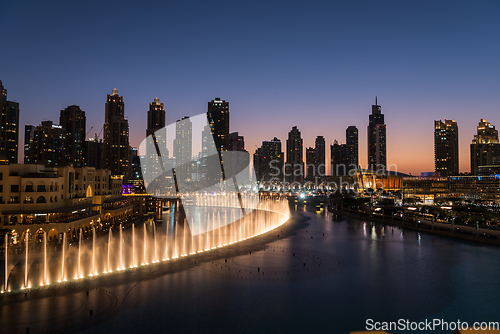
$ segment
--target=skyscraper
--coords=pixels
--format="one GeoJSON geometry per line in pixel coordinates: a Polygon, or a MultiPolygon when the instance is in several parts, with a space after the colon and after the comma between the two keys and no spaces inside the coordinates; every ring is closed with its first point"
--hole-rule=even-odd
{"type": "Polygon", "coordinates": [[[164,127],[165,127],[166,113],[164,109],[164,103],[160,103],[158,98],[154,98],[154,102],[150,103],[149,108],[147,115],[147,124],[146,137],[152,134],[156,131],[164,127]]]}
{"type": "Polygon", "coordinates": [[[186,165],[191,162],[192,158],[192,123],[189,117],[187,116],[176,122],[176,136],[173,144],[175,164],[176,172],[182,165],[186,165]]]}
{"type": "Polygon", "coordinates": [[[315,139],[314,160],[316,175],[318,177],[323,178],[326,176],[325,167],[326,169],[325,162],[325,140],[323,136],[317,136],[316,141],[315,139]]]}
{"type": "Polygon", "coordinates": [[[387,166],[386,147],[386,126],[384,122],[384,116],[381,112],[381,106],[377,104],[377,97],[376,99],[376,104],[372,106],[372,113],[369,117],[368,134],[368,167],[372,170],[385,170],[387,166]]]}
{"type": "Polygon", "coordinates": [[[25,125],[24,147],[24,164],[28,164],[32,163],[30,160],[30,149],[34,136],[34,132],[36,128],[35,126],[31,125],[25,125]]]}
{"type": "Polygon", "coordinates": [[[159,102],[159,98],[155,98],[153,102],[149,104],[149,109],[147,113],[147,123],[146,136],[154,136],[153,141],[156,145],[147,145],[146,150],[145,163],[144,167],[148,174],[161,175],[163,171],[160,168],[161,164],[159,160],[160,159],[168,159],[168,154],[165,123],[166,115],[164,108],[164,104],[159,102]],[[161,158],[157,155],[157,148],[162,156],[161,158]],[[160,131],[159,130],[164,128],[164,130],[160,131]]]}
{"type": "Polygon", "coordinates": [[[311,147],[307,148],[306,149],[306,179],[309,180],[315,180],[313,179],[317,176],[316,169],[316,158],[315,149],[311,147]]]}
{"type": "Polygon", "coordinates": [[[287,144],[286,159],[286,171],[288,182],[302,182],[304,178],[303,148],[303,142],[300,131],[298,129],[295,125],[288,134],[287,144]]]}
{"type": "Polygon", "coordinates": [[[103,143],[102,139],[98,139],[97,134],[95,138],[89,138],[86,142],[86,157],[85,162],[87,167],[93,167],[97,169],[104,169],[103,152],[103,143]]]}
{"type": "Polygon", "coordinates": [[[359,165],[358,144],[358,130],[356,126],[349,126],[346,130],[346,161],[349,171],[353,169],[357,169],[359,165]]]}
{"type": "Polygon", "coordinates": [[[109,96],[108,94],[105,106],[104,142],[103,144],[105,167],[106,168],[111,170],[112,175],[123,175],[128,176],[130,155],[129,136],[129,127],[128,122],[124,116],[124,106],[123,97],[119,95],[116,87],[109,96]]]}
{"type": "Polygon", "coordinates": [[[458,128],[457,123],[453,120],[445,120],[445,122],[439,121],[435,121],[434,136],[434,151],[435,171],[440,173],[441,176],[458,175],[459,171],[459,151],[458,147],[459,143],[458,138],[458,128]]]}
{"type": "Polygon", "coordinates": [[[330,146],[331,154],[331,174],[334,176],[339,176],[348,175],[347,154],[347,144],[339,144],[337,140],[334,140],[334,144],[330,146]]]}
{"type": "Polygon", "coordinates": [[[498,136],[498,132],[493,125],[492,125],[484,119],[481,119],[477,128],[477,133],[474,137],[470,146],[471,170],[471,174],[476,175],[478,174],[479,167],[484,166],[491,166],[500,165],[500,144],[498,136]]]}
{"type": "Polygon", "coordinates": [[[207,114],[209,125],[210,125],[216,147],[218,151],[227,151],[229,148],[229,103],[219,98],[215,98],[215,100],[208,102],[208,110],[207,114]]]}
{"type": "Polygon", "coordinates": [[[82,111],[79,106],[72,105],[60,111],[60,124],[66,132],[66,150],[67,156],[66,161],[72,164],[76,167],[81,167],[85,166],[86,151],[85,147],[86,125],[86,120],[85,111],[82,111]]]}
{"type": "Polygon", "coordinates": [[[0,157],[0,161],[4,160],[10,163],[18,163],[18,154],[19,122],[19,105],[17,102],[7,101],[7,91],[3,86],[2,82],[0,80],[0,157]]]}

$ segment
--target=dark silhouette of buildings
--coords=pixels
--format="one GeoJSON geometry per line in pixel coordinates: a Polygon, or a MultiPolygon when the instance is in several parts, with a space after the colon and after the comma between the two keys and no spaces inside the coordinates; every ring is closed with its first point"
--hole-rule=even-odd
{"type": "Polygon", "coordinates": [[[346,144],[339,144],[337,140],[335,140],[333,145],[330,146],[331,154],[331,175],[337,176],[350,175],[350,171],[358,169],[358,129],[354,126],[349,126],[346,130],[346,144]]]}
{"type": "Polygon", "coordinates": [[[85,166],[86,152],[85,154],[86,119],[85,112],[81,110],[79,106],[72,105],[60,111],[60,124],[65,131],[66,141],[65,145],[67,154],[66,161],[76,167],[81,167],[85,166]]]}
{"type": "Polygon", "coordinates": [[[326,171],[325,160],[325,140],[323,136],[317,136],[315,142],[315,160],[314,158],[315,169],[317,176],[321,178],[324,178],[326,174],[325,169],[326,171]]]}
{"type": "Polygon", "coordinates": [[[346,138],[347,162],[350,170],[359,166],[359,153],[358,130],[356,126],[349,126],[346,130],[346,138]]]}
{"type": "Polygon", "coordinates": [[[104,151],[103,141],[96,136],[95,138],[91,138],[86,141],[86,167],[93,167],[97,169],[103,169],[104,167],[103,151],[104,151]]]}
{"type": "Polygon", "coordinates": [[[320,180],[325,178],[325,172],[326,168],[325,163],[325,140],[323,136],[317,136],[315,143],[315,147],[306,148],[306,179],[310,181],[320,180]]]}
{"type": "Polygon", "coordinates": [[[474,137],[470,146],[471,170],[471,175],[478,175],[480,167],[491,167],[495,166],[500,167],[500,144],[498,136],[498,132],[493,125],[492,125],[484,119],[481,119],[477,128],[477,133],[474,137]]]}
{"type": "Polygon", "coordinates": [[[263,141],[261,148],[257,148],[253,158],[254,167],[256,174],[257,180],[262,181],[283,181],[283,172],[284,154],[282,151],[281,141],[276,137],[269,141],[263,141]]]}
{"type": "Polygon", "coordinates": [[[7,100],[7,91],[3,86],[2,82],[0,80],[0,155],[0,161],[7,161],[10,163],[18,163],[19,127],[19,103],[10,101],[7,100]]]}
{"type": "Polygon", "coordinates": [[[107,101],[105,105],[104,141],[103,145],[104,153],[105,168],[110,170],[112,175],[125,175],[125,180],[130,172],[130,157],[129,134],[129,125],[124,116],[124,106],[123,97],[119,95],[117,90],[115,87],[110,95],[107,95],[107,101]]]}
{"type": "Polygon", "coordinates": [[[387,166],[386,145],[386,126],[384,122],[384,116],[381,112],[381,106],[377,104],[377,97],[376,99],[376,104],[372,106],[372,113],[369,117],[369,124],[367,128],[368,132],[368,165],[369,169],[378,171],[379,170],[385,170],[387,166]]]}
{"type": "Polygon", "coordinates": [[[287,177],[287,182],[303,182],[304,178],[303,148],[303,142],[300,131],[298,129],[295,125],[288,134],[287,144],[286,159],[286,165],[285,170],[287,177]]]}
{"type": "Polygon", "coordinates": [[[337,140],[334,140],[334,144],[330,146],[331,154],[331,169],[332,167],[331,174],[337,176],[347,175],[348,171],[347,166],[347,144],[339,144],[337,140]]]}
{"type": "Polygon", "coordinates": [[[312,147],[308,147],[310,148],[306,148],[306,179],[309,180],[313,180],[316,175],[315,167],[316,153],[314,148],[312,147]]]}
{"type": "Polygon", "coordinates": [[[244,137],[243,136],[239,136],[238,132],[234,132],[229,134],[229,150],[232,151],[245,151],[244,137]]]}
{"type": "Polygon", "coordinates": [[[441,176],[459,175],[459,151],[458,128],[457,123],[453,120],[445,120],[445,122],[439,121],[435,121],[434,136],[434,151],[435,171],[440,173],[441,176]]]}

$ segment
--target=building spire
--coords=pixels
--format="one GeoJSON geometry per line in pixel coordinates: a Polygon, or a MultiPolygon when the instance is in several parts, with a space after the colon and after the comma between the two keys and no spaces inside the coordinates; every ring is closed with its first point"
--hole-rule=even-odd
{"type": "Polygon", "coordinates": [[[377,95],[376,97],[376,104],[374,105],[378,105],[377,100],[377,95]]]}

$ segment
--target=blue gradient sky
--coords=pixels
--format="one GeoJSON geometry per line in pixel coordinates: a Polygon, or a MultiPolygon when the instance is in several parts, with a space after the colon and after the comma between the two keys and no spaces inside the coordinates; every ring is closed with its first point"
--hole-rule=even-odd
{"type": "Polygon", "coordinates": [[[94,126],[90,134],[101,131],[106,97],[115,86],[124,98],[126,115],[130,123],[131,146],[137,146],[145,136],[146,114],[149,104],[157,96],[167,109],[167,123],[206,111],[208,101],[218,96],[230,102],[231,129],[245,136],[246,147],[252,154],[263,140],[269,140],[276,136],[285,144],[287,133],[294,124],[301,130],[306,146],[313,146],[316,135],[323,135],[329,145],[336,139],[344,143],[346,126],[355,125],[360,129],[360,163],[366,165],[366,128],[374,99],[378,95],[388,129],[388,163],[397,164],[400,171],[415,173],[433,170],[433,120],[438,119],[455,119],[459,126],[461,171],[469,171],[469,145],[481,117],[500,127],[500,1],[353,1],[342,4],[329,1],[220,1],[120,2],[69,2],[12,1],[2,4],[0,68],[0,78],[8,91],[8,99],[20,102],[22,133],[26,124],[38,125],[44,119],[58,121],[60,110],[71,104],[79,105],[87,113],[87,129],[94,126]]]}

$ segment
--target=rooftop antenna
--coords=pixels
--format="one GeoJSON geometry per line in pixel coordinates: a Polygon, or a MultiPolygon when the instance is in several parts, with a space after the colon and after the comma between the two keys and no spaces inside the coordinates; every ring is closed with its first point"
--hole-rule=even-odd
{"type": "Polygon", "coordinates": [[[377,100],[377,95],[376,98],[376,105],[378,105],[377,100]]]}

